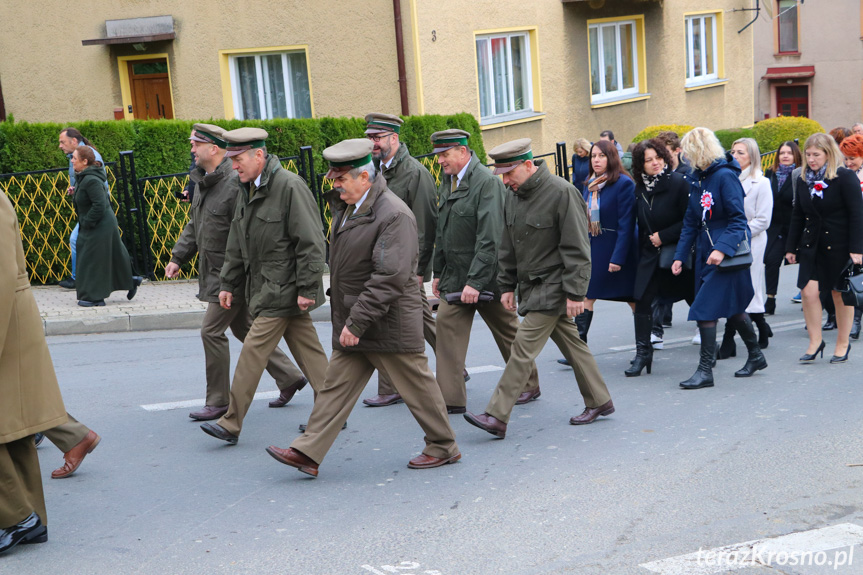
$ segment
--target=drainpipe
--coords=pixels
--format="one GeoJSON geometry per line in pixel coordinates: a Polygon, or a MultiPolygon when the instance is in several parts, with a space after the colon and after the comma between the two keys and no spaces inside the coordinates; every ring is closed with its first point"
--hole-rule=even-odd
{"type": "Polygon", "coordinates": [[[401,103],[401,111],[402,115],[406,116],[410,115],[409,108],[405,65],[404,48],[400,0],[393,0],[394,20],[396,36],[397,61],[398,67],[398,79],[401,103]]]}

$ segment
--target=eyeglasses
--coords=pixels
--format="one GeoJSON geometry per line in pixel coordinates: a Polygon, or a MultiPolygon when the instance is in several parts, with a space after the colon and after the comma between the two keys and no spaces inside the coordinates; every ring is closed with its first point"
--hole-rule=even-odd
{"type": "Polygon", "coordinates": [[[378,135],[368,134],[366,136],[367,139],[369,139],[375,143],[379,143],[382,139],[386,138],[394,134],[393,132],[389,132],[382,134],[378,135]]]}

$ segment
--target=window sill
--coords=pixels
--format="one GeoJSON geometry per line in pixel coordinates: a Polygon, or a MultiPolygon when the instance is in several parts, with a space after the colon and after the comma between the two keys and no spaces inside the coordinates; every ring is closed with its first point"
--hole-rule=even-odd
{"type": "Polygon", "coordinates": [[[651,97],[651,93],[642,93],[640,94],[630,95],[614,98],[599,100],[592,100],[590,108],[595,109],[624,104],[646,100],[651,97]]]}
{"type": "Polygon", "coordinates": [[[802,56],[800,51],[795,51],[793,52],[778,52],[774,53],[774,58],[790,56],[793,57],[798,57],[802,56]]]}
{"type": "Polygon", "coordinates": [[[727,85],[729,81],[728,79],[715,79],[713,80],[707,81],[699,83],[695,83],[685,86],[685,91],[689,92],[703,89],[727,85]]]}
{"type": "Polygon", "coordinates": [[[482,131],[492,129],[500,128],[513,125],[540,120],[545,117],[545,113],[539,112],[527,112],[520,114],[515,114],[485,119],[480,121],[480,128],[482,131]]]}

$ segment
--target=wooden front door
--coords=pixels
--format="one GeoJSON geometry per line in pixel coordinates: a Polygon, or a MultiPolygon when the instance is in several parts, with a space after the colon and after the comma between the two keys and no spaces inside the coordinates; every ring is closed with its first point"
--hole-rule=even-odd
{"type": "Polygon", "coordinates": [[[168,74],[168,66],[166,58],[148,60],[136,60],[127,62],[132,98],[132,113],[136,119],[170,119],[174,117],[173,113],[170,82],[168,74]]]}
{"type": "Polygon", "coordinates": [[[777,95],[777,114],[780,116],[789,116],[808,117],[809,99],[808,86],[795,86],[777,87],[776,91],[777,95]]]}

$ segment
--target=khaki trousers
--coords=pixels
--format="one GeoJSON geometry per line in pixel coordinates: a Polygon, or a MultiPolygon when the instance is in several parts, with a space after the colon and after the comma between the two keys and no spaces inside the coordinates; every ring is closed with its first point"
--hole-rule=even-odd
{"type": "MultiPolygon", "coordinates": [[[[224,406],[229,404],[230,378],[230,350],[226,330],[230,327],[232,333],[240,342],[244,341],[253,321],[246,304],[232,306],[231,309],[224,309],[217,303],[210,302],[208,306],[201,326],[201,338],[204,346],[207,384],[206,406],[224,406]]],[[[268,359],[266,367],[267,372],[274,378],[279,389],[283,390],[303,379],[303,374],[284,353],[280,348],[276,347],[268,359]]]]}
{"type": "Polygon", "coordinates": [[[74,417],[67,413],[68,422],[42,432],[55,446],[61,450],[64,454],[68,452],[85,438],[91,429],[77,421],[74,417]]]}
{"type": "Polygon", "coordinates": [[[299,315],[287,317],[259,317],[254,320],[247,334],[241,351],[231,387],[228,411],[217,423],[233,435],[239,436],[242,428],[242,422],[250,406],[264,370],[279,342],[283,337],[302,372],[309,379],[313,389],[317,391],[323,383],[327,369],[327,357],[321,345],[309,313],[305,312],[299,315]]]}
{"type": "MultiPolygon", "coordinates": [[[[466,407],[466,389],[463,375],[474,315],[477,311],[491,331],[505,362],[509,362],[511,346],[519,328],[519,323],[516,313],[505,309],[501,303],[496,301],[475,305],[452,305],[441,299],[438,311],[436,324],[438,339],[436,354],[437,368],[437,380],[447,406],[466,407]]],[[[521,384],[523,391],[533,390],[539,386],[538,375],[535,364],[531,362],[529,370],[521,384]]]]}
{"type": "Polygon", "coordinates": [[[12,527],[26,518],[34,511],[38,514],[43,524],[47,525],[47,515],[39,463],[33,435],[0,445],[0,528],[12,527]]]}
{"type": "MultiPolygon", "coordinates": [[[[436,330],[435,321],[426,293],[424,285],[420,285],[420,291],[422,300],[423,320],[423,332],[425,340],[428,342],[432,349],[436,354],[436,330]]],[[[397,393],[392,383],[385,373],[379,372],[378,377],[378,395],[391,395],[397,393]]]]}
{"type": "Polygon", "coordinates": [[[588,347],[579,337],[577,328],[568,317],[547,315],[537,312],[529,312],[522,321],[512,345],[512,352],[500,381],[494,391],[485,412],[504,422],[508,422],[513,407],[523,387],[522,383],[535,366],[534,361],[544,347],[550,336],[572,367],[586,407],[598,407],[610,400],[610,395],[593,356],[588,347]]]}
{"type": "Polygon", "coordinates": [[[422,453],[433,457],[442,458],[452,457],[459,452],[454,432],[449,423],[443,398],[433,376],[424,353],[348,352],[334,349],[327,371],[326,381],[318,393],[305,433],[292,442],[291,446],[320,464],[331,447],[375,369],[390,376],[413,416],[425,433],[426,446],[422,453]]]}

